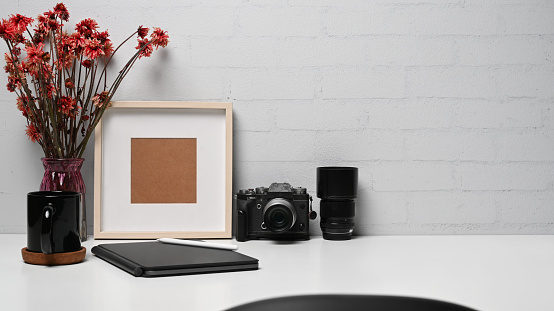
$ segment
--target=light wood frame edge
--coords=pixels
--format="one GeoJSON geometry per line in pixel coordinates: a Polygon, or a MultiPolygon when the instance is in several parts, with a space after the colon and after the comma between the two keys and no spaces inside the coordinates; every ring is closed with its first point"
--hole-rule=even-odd
{"type": "Polygon", "coordinates": [[[101,231],[101,202],[102,180],[102,119],[95,128],[94,159],[94,239],[152,239],[168,237],[175,238],[202,238],[207,239],[214,238],[232,238],[232,175],[233,151],[232,102],[197,102],[175,101],[113,101],[109,109],[118,108],[178,108],[201,109],[221,109],[225,110],[226,122],[226,139],[225,198],[225,231],[191,232],[183,232],[177,231],[173,232],[131,232],[101,231]]]}

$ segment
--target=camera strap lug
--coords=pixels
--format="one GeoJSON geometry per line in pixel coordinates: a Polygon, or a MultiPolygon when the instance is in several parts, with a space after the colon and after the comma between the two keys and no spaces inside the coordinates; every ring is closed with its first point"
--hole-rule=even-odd
{"type": "Polygon", "coordinates": [[[317,216],[317,214],[314,210],[313,212],[312,205],[313,199],[311,195],[309,197],[310,202],[309,211],[309,219],[314,220],[317,216]]]}

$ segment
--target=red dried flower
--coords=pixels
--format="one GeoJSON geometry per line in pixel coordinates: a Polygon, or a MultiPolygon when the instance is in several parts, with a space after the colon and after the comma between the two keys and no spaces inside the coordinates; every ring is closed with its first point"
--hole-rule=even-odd
{"type": "Polygon", "coordinates": [[[4,68],[5,72],[11,74],[15,74],[15,67],[14,62],[11,55],[7,53],[4,54],[5,58],[6,66],[4,66],[4,68]]]}
{"type": "Polygon", "coordinates": [[[28,97],[26,95],[22,95],[17,97],[17,106],[19,110],[24,110],[20,108],[23,107],[27,106],[28,102],[28,97]]]}
{"type": "Polygon", "coordinates": [[[95,59],[106,54],[104,52],[103,50],[103,46],[98,39],[88,39],[84,48],[83,54],[90,59],[95,59]]]}
{"type": "Polygon", "coordinates": [[[152,44],[158,49],[158,47],[166,47],[169,42],[169,37],[166,31],[164,31],[157,27],[155,27],[154,30],[151,35],[152,40],[152,44]]]}
{"type": "Polygon", "coordinates": [[[12,49],[12,53],[16,56],[20,56],[21,54],[21,48],[19,47],[15,47],[12,49]]]}
{"type": "Polygon", "coordinates": [[[50,53],[46,52],[47,53],[43,53],[41,59],[45,62],[49,62],[51,58],[50,53]]]}
{"type": "Polygon", "coordinates": [[[42,24],[39,24],[35,27],[34,32],[35,32],[32,37],[32,41],[34,44],[38,44],[42,42],[44,42],[47,37],[48,31],[42,24]]]}
{"type": "Polygon", "coordinates": [[[9,81],[6,86],[8,91],[11,92],[15,92],[16,88],[16,85],[14,84],[10,81],[9,81]]]}
{"type": "Polygon", "coordinates": [[[33,63],[29,62],[25,64],[27,70],[26,72],[31,75],[34,79],[41,79],[41,81],[48,81],[52,76],[52,67],[50,64],[46,63],[33,63]]]}
{"type": "Polygon", "coordinates": [[[140,50],[139,57],[139,59],[143,57],[148,57],[152,55],[153,49],[148,39],[137,39],[138,43],[136,49],[140,50]]]}
{"type": "Polygon", "coordinates": [[[55,36],[57,37],[56,38],[56,45],[58,53],[69,53],[73,48],[73,43],[74,43],[71,37],[65,31],[55,36]]]}
{"type": "Polygon", "coordinates": [[[70,69],[73,64],[73,60],[78,57],[75,54],[74,45],[74,41],[71,36],[70,36],[65,32],[55,37],[57,42],[56,46],[58,50],[57,57],[58,58],[55,62],[57,69],[61,70],[64,68],[70,69]]]}
{"type": "Polygon", "coordinates": [[[19,79],[14,76],[8,76],[7,90],[10,92],[15,92],[16,90],[21,88],[21,83],[20,79],[19,79]]]}
{"type": "Polygon", "coordinates": [[[91,67],[93,62],[92,61],[87,59],[87,60],[82,61],[81,63],[84,67],[89,68],[91,67]]]}
{"type": "Polygon", "coordinates": [[[6,40],[11,40],[15,34],[16,33],[16,29],[11,22],[4,19],[2,19],[0,23],[0,37],[5,39],[6,40]]]}
{"type": "Polygon", "coordinates": [[[86,121],[90,119],[90,116],[86,115],[82,115],[81,118],[83,121],[86,121]]]}
{"type": "Polygon", "coordinates": [[[113,53],[114,49],[112,44],[111,42],[107,42],[103,45],[102,49],[104,53],[105,56],[109,56],[113,53]]]}
{"type": "Polygon", "coordinates": [[[44,48],[44,44],[42,43],[37,44],[39,45],[32,45],[32,44],[25,47],[25,49],[27,53],[26,59],[28,59],[30,63],[37,63],[41,61],[44,53],[43,48],[44,48]]]}
{"type": "Polygon", "coordinates": [[[70,43],[73,50],[76,55],[81,53],[86,44],[86,40],[80,33],[76,32],[70,35],[70,43]]]}
{"type": "MultiPolygon", "coordinates": [[[[24,78],[26,73],[30,72],[29,71],[28,67],[26,63],[22,62],[17,66],[19,73],[22,78],[24,78]]],[[[14,73],[15,75],[15,72],[14,73]]]]}
{"type": "Polygon", "coordinates": [[[107,102],[109,93],[106,91],[104,91],[99,94],[96,94],[92,99],[93,104],[98,107],[102,107],[107,104],[105,103],[107,102]]]}
{"type": "Polygon", "coordinates": [[[45,97],[51,98],[55,96],[57,94],[57,90],[55,86],[52,84],[48,84],[44,86],[44,89],[39,89],[38,91],[40,95],[40,96],[45,97]],[[46,92],[46,94],[43,93],[46,92]]]}
{"type": "Polygon", "coordinates": [[[16,103],[18,110],[20,110],[21,111],[23,116],[27,118],[28,118],[29,114],[28,100],[27,96],[23,95],[22,95],[17,98],[17,103],[16,103]]]}
{"type": "Polygon", "coordinates": [[[24,16],[20,14],[15,14],[17,15],[12,15],[9,19],[10,23],[12,24],[16,31],[16,32],[20,34],[26,30],[27,26],[33,22],[33,18],[31,18],[24,16]]]}
{"type": "Polygon", "coordinates": [[[137,33],[140,38],[144,39],[147,35],[149,31],[149,28],[143,27],[142,25],[138,27],[137,33]]]}
{"type": "Polygon", "coordinates": [[[28,124],[30,125],[27,125],[26,133],[28,137],[32,142],[36,142],[40,140],[43,137],[33,124],[28,124]]]}
{"type": "Polygon", "coordinates": [[[69,89],[73,89],[75,86],[73,82],[73,81],[69,78],[65,80],[65,87],[69,89]]]}
{"type": "Polygon", "coordinates": [[[109,34],[107,30],[106,31],[100,32],[96,32],[93,36],[93,38],[97,39],[101,44],[103,44],[108,41],[109,41],[109,34]]]}
{"type": "Polygon", "coordinates": [[[102,50],[104,54],[104,56],[109,56],[114,51],[113,46],[111,40],[109,39],[109,35],[108,31],[103,31],[105,32],[98,32],[92,36],[99,41],[102,46],[102,50]]]}
{"type": "Polygon", "coordinates": [[[44,18],[41,20],[39,15],[39,22],[42,22],[48,29],[56,31],[56,30],[60,29],[62,25],[57,21],[57,15],[55,12],[49,11],[44,13],[44,18]]]}
{"type": "Polygon", "coordinates": [[[75,27],[75,30],[80,33],[83,37],[88,38],[94,33],[99,26],[98,25],[96,21],[90,18],[87,18],[78,23],[75,27]]]}
{"type": "Polygon", "coordinates": [[[59,3],[54,7],[54,11],[62,20],[67,21],[69,20],[69,12],[63,3],[59,3]]]}
{"type": "Polygon", "coordinates": [[[57,105],[58,107],[58,111],[59,111],[67,115],[71,115],[74,112],[76,104],[74,100],[72,98],[65,96],[63,96],[58,99],[57,105]]]}
{"type": "MultiPolygon", "coordinates": [[[[37,20],[38,22],[37,29],[35,29],[36,32],[38,28],[39,29],[42,31],[46,31],[46,33],[49,29],[49,24],[48,26],[49,18],[49,14],[48,16],[42,15],[38,15],[37,20]]],[[[46,14],[49,12],[45,13],[46,14]]]]}
{"type": "Polygon", "coordinates": [[[48,84],[46,87],[48,97],[51,98],[57,95],[57,88],[53,85],[55,84],[48,84]]]}

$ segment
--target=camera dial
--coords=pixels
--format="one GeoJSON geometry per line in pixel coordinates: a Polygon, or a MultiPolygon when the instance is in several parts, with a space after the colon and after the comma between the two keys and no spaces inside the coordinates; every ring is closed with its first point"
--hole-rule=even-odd
{"type": "Polygon", "coordinates": [[[255,190],[256,194],[267,194],[268,190],[268,188],[266,187],[257,187],[255,190]]]}
{"type": "Polygon", "coordinates": [[[291,202],[285,199],[281,198],[275,198],[268,202],[264,208],[263,215],[264,219],[264,223],[269,230],[273,232],[285,232],[291,229],[294,225],[297,217],[295,209],[291,202]]]}
{"type": "Polygon", "coordinates": [[[254,190],[252,189],[240,189],[238,193],[238,194],[245,195],[252,195],[254,194],[254,190]]]}

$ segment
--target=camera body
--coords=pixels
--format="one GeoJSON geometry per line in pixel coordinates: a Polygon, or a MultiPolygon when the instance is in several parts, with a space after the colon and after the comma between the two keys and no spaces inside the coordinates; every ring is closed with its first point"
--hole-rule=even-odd
{"type": "Polygon", "coordinates": [[[259,187],[255,189],[242,189],[235,195],[236,201],[238,226],[236,240],[241,242],[253,239],[294,240],[309,240],[309,224],[311,208],[310,203],[312,198],[307,192],[306,188],[293,188],[289,183],[272,183],[269,188],[263,187],[259,187]]]}

